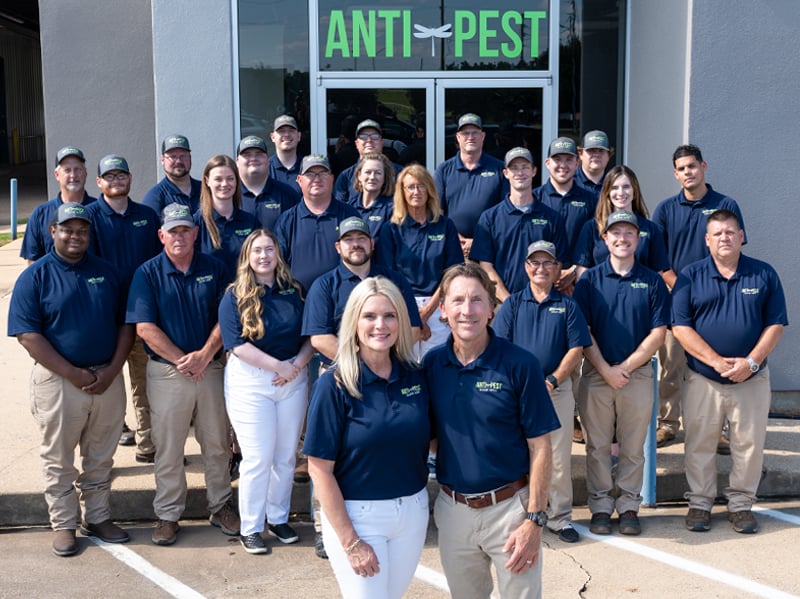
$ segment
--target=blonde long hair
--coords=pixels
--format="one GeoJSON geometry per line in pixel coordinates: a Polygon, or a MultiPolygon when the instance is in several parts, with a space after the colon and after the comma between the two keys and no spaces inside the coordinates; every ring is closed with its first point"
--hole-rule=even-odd
{"type": "Polygon", "coordinates": [[[441,207],[437,189],[433,178],[430,173],[424,166],[415,163],[407,166],[398,174],[394,192],[393,213],[391,218],[391,222],[398,225],[402,224],[408,215],[408,208],[403,183],[405,176],[410,176],[417,180],[420,184],[424,185],[427,191],[427,198],[426,207],[428,215],[428,220],[432,223],[437,222],[443,213],[441,207]]]}
{"type": "Polygon", "coordinates": [[[638,216],[648,218],[649,213],[645,204],[638,179],[634,171],[625,165],[616,165],[606,174],[599,198],[595,214],[595,222],[602,237],[609,214],[617,210],[613,205],[610,196],[611,187],[616,180],[622,176],[627,176],[630,181],[633,191],[633,197],[631,205],[632,212],[638,216]]]}
{"type": "Polygon", "coordinates": [[[351,292],[345,307],[338,334],[338,348],[335,360],[335,377],[338,384],[342,385],[349,394],[357,399],[361,399],[361,365],[358,353],[359,345],[357,331],[359,319],[364,305],[369,298],[378,295],[383,296],[389,300],[396,312],[399,326],[398,337],[392,349],[393,355],[402,363],[411,369],[416,367],[412,349],[412,338],[409,314],[400,290],[387,278],[378,276],[364,279],[351,292]]]}
{"type": "Polygon", "coordinates": [[[221,246],[222,242],[219,230],[214,219],[213,198],[210,188],[207,182],[207,177],[212,169],[218,167],[225,166],[231,169],[236,179],[236,187],[233,199],[234,209],[241,208],[241,182],[235,161],[227,155],[220,154],[214,156],[206,163],[201,180],[201,185],[200,208],[202,218],[211,237],[213,247],[218,250],[221,246]]]}
{"type": "Polygon", "coordinates": [[[300,294],[300,286],[295,282],[287,265],[282,257],[279,243],[274,233],[264,229],[255,229],[245,240],[239,256],[236,280],[229,286],[235,298],[242,328],[242,335],[243,339],[257,340],[263,338],[266,333],[262,316],[262,310],[261,299],[265,293],[264,286],[259,283],[249,263],[250,254],[253,244],[258,238],[267,237],[273,241],[276,252],[275,282],[281,290],[293,288],[300,294]]]}

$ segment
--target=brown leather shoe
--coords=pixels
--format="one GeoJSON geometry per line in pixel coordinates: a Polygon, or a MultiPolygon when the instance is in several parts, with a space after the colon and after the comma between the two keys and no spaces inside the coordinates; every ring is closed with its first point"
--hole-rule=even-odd
{"type": "Polygon", "coordinates": [[[231,504],[229,500],[216,512],[209,517],[209,523],[221,529],[224,534],[231,536],[236,536],[240,534],[240,518],[238,512],[231,504]]]}
{"type": "Polygon", "coordinates": [[[154,530],[151,537],[151,541],[155,544],[164,546],[174,544],[177,539],[177,534],[180,528],[177,522],[159,519],[156,523],[154,530]]]}
{"type": "Polygon", "coordinates": [[[55,531],[52,548],[54,553],[58,556],[63,557],[71,556],[77,553],[78,549],[76,538],[75,530],[71,529],[61,529],[55,531]]]}
{"type": "Polygon", "coordinates": [[[670,429],[664,428],[658,428],[656,434],[656,443],[659,448],[666,446],[674,440],[676,435],[670,429]]]}
{"type": "Polygon", "coordinates": [[[129,534],[116,525],[110,519],[97,524],[83,523],[80,527],[81,533],[86,536],[93,536],[99,538],[104,541],[110,543],[127,543],[130,539],[129,534]]]}
{"type": "Polygon", "coordinates": [[[758,524],[750,509],[734,512],[728,512],[728,518],[731,523],[734,530],[736,533],[751,534],[756,533],[758,529],[758,524]]]}

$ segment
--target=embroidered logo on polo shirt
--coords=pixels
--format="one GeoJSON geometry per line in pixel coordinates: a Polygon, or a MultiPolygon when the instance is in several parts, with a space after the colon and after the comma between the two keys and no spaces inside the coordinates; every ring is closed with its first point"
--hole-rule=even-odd
{"type": "Polygon", "coordinates": [[[631,288],[638,289],[646,289],[650,288],[648,283],[640,282],[631,282],[631,288]]]}
{"type": "Polygon", "coordinates": [[[446,235],[442,234],[429,234],[427,237],[429,241],[443,241],[446,235]]]}
{"type": "Polygon", "coordinates": [[[97,285],[104,282],[106,277],[100,276],[96,277],[91,277],[87,279],[88,284],[97,285]]]}
{"type": "Polygon", "coordinates": [[[496,382],[478,381],[475,385],[476,389],[481,392],[494,392],[501,391],[503,387],[503,382],[496,382]]]}
{"type": "Polygon", "coordinates": [[[639,238],[646,237],[649,235],[649,232],[645,231],[640,231],[639,236],[641,237],[639,238]]]}
{"type": "Polygon", "coordinates": [[[252,232],[252,228],[248,228],[246,229],[239,229],[234,231],[235,235],[241,237],[245,237],[248,235],[252,232]]]}
{"type": "Polygon", "coordinates": [[[279,290],[279,295],[292,295],[296,293],[296,289],[292,288],[289,289],[279,290]]]}
{"type": "Polygon", "coordinates": [[[375,222],[379,222],[379,221],[383,220],[383,217],[379,215],[372,215],[374,216],[369,216],[367,220],[375,222]]]}
{"type": "Polygon", "coordinates": [[[562,314],[566,312],[566,308],[562,307],[549,307],[547,312],[553,313],[562,314]]]}
{"type": "Polygon", "coordinates": [[[535,225],[537,225],[544,226],[549,225],[549,220],[547,219],[536,218],[532,218],[530,222],[535,225]]]}
{"type": "Polygon", "coordinates": [[[146,219],[143,220],[133,221],[132,224],[135,227],[143,227],[147,225],[149,221],[146,219]]]}
{"type": "Polygon", "coordinates": [[[280,208],[280,203],[276,202],[266,202],[262,204],[263,207],[270,210],[279,210],[280,208]]]}
{"type": "Polygon", "coordinates": [[[760,291],[758,288],[742,288],[741,292],[742,292],[743,295],[758,295],[760,291]]]}
{"type": "Polygon", "coordinates": [[[705,216],[709,216],[715,212],[717,211],[717,209],[711,208],[709,209],[704,209],[700,212],[705,216]]]}
{"type": "Polygon", "coordinates": [[[208,275],[199,276],[195,279],[197,283],[202,284],[207,283],[213,281],[214,277],[215,276],[210,274],[208,275]]]}
{"type": "Polygon", "coordinates": [[[492,177],[496,175],[497,174],[493,171],[484,171],[482,172],[481,173],[481,177],[492,177]]]}
{"type": "Polygon", "coordinates": [[[421,385],[417,384],[410,387],[405,387],[400,389],[401,394],[405,397],[411,397],[409,396],[419,395],[421,392],[421,385]]]}
{"type": "Polygon", "coordinates": [[[573,200],[571,202],[570,200],[570,205],[577,207],[584,207],[586,206],[586,202],[583,201],[573,200]]]}

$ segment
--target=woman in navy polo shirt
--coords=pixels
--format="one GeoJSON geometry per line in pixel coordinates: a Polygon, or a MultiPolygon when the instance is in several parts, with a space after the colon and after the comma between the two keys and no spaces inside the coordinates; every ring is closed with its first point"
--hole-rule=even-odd
{"type": "Polygon", "coordinates": [[[300,334],[303,306],[300,289],[282,258],[278,241],[273,232],[257,229],[245,239],[239,260],[236,280],[227,290],[219,308],[219,320],[224,346],[229,353],[225,374],[225,398],[228,415],[238,438],[242,454],[239,485],[239,508],[241,519],[241,543],[248,553],[269,553],[261,536],[266,518],[269,523],[269,533],[285,544],[296,542],[299,538],[288,523],[296,450],[307,405],[307,365],[313,354],[310,342],[300,334]]]}
{"type": "Polygon", "coordinates": [[[362,217],[368,224],[372,238],[377,241],[384,225],[392,215],[392,194],[394,187],[394,178],[395,170],[393,165],[385,155],[377,153],[367,153],[362,157],[355,170],[353,181],[353,187],[360,193],[351,199],[351,205],[358,210],[362,217]]]}
{"type": "Polygon", "coordinates": [[[245,240],[252,231],[257,228],[257,222],[255,217],[241,209],[241,183],[235,161],[228,156],[220,154],[212,157],[206,164],[203,173],[201,184],[200,209],[194,214],[194,219],[199,228],[196,244],[196,250],[215,257],[223,262],[231,280],[236,276],[240,251],[245,240]]]}
{"type": "Polygon", "coordinates": [[[339,346],[334,367],[322,375],[313,389],[303,452],[308,455],[309,471],[322,507],[322,527],[324,544],[343,596],[349,598],[401,598],[414,574],[424,543],[429,515],[426,458],[430,435],[428,411],[429,398],[424,378],[413,357],[409,317],[400,290],[385,277],[370,277],[358,284],[348,299],[338,334],[339,346]]]}
{"type": "Polygon", "coordinates": [[[624,165],[617,165],[611,169],[605,177],[595,214],[595,219],[585,223],[579,235],[574,252],[573,259],[577,267],[578,276],[588,269],[606,260],[610,253],[601,235],[609,215],[618,210],[632,211],[637,217],[640,230],[639,243],[636,252],[636,258],[644,266],[659,273],[670,268],[664,235],[660,227],[648,218],[649,214],[643,198],[637,176],[632,169],[624,165]]]}

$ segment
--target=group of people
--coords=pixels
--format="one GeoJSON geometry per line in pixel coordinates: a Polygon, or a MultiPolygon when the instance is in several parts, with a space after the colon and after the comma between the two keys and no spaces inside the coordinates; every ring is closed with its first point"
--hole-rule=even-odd
{"type": "Polygon", "coordinates": [[[382,154],[382,125],[369,118],[355,128],[359,161],[334,179],[327,156],[296,156],[299,133],[291,115],[277,117],[272,135],[277,155],[269,157],[265,141],[252,135],[239,141],[235,158],[220,154],[207,161],[200,181],[191,177],[191,147],[183,135],[167,136],[160,147],[165,177],[138,204],[130,199],[131,169],[123,156],[109,155],[98,162],[96,201],[85,193],[86,159],[77,147],[61,148],[55,159],[60,195],[33,211],[21,253],[31,263],[14,286],[8,328],[36,361],[31,381],[33,412],[42,434],[42,455],[55,554],[77,553],[76,528],[109,542],[125,542],[130,537],[109,518],[110,475],[114,450],[124,430],[125,392],[120,370],[128,360],[136,418],[136,460],[154,464],[155,484],[153,544],[175,544],[186,499],[184,445],[192,425],[201,449],[211,524],[239,538],[247,553],[269,553],[264,531],[286,544],[299,540],[288,519],[298,446],[308,460],[318,556],[329,558],[344,597],[402,597],[424,546],[429,514],[428,476],[441,485],[434,507],[442,565],[454,597],[489,597],[493,563],[502,597],[541,596],[541,536],[545,526],[567,544],[581,540],[572,522],[571,449],[576,403],[585,435],[591,532],[610,535],[615,511],[620,534],[639,535],[644,441],[654,398],[651,357],[661,350],[664,380],[658,444],[672,442],[683,414],[690,531],[708,530],[717,489],[714,458],[724,426],[735,458],[728,489],[728,516],[737,532],[757,531],[751,508],[759,481],[770,396],[767,360],[788,320],[779,277],[768,264],[741,254],[745,236],[739,207],[705,183],[706,164],[696,146],[679,146],[672,161],[681,192],[660,203],[650,221],[636,175],[627,165],[608,167],[613,151],[604,131],[589,131],[579,146],[567,136],[551,141],[545,162],[550,180],[533,189],[537,166],[529,148],[512,148],[502,161],[483,153],[483,120],[470,112],[457,120],[458,153],[431,173],[421,164],[395,165],[382,154]],[[238,504],[232,500],[229,424],[240,456],[238,504]],[[82,469],[73,467],[74,449],[80,444],[82,469]]]}

